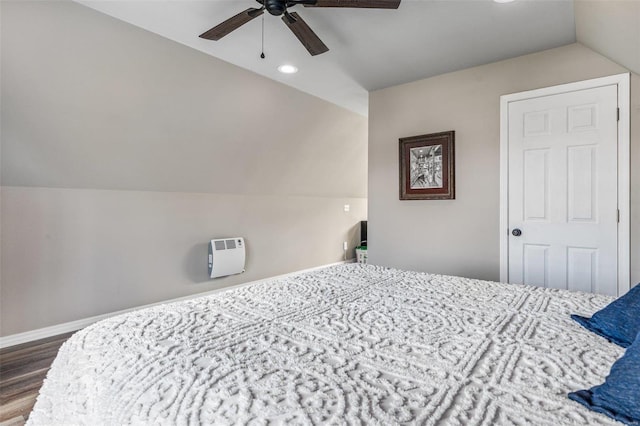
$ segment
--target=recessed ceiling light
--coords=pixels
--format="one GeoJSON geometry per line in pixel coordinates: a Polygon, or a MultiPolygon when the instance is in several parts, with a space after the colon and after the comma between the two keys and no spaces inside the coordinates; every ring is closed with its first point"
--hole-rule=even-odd
{"type": "Polygon", "coordinates": [[[509,3],[515,1],[513,0],[493,0],[494,2],[499,3],[509,3]]]}
{"type": "Polygon", "coordinates": [[[287,64],[283,64],[285,65],[282,65],[277,68],[279,72],[286,74],[293,74],[298,72],[298,68],[292,65],[287,64]]]}

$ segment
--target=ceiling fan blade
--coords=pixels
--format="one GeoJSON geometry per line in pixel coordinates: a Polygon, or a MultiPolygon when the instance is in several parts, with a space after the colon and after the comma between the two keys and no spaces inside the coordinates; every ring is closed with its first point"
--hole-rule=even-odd
{"type": "Polygon", "coordinates": [[[297,13],[293,12],[294,13],[287,13],[281,18],[294,34],[309,52],[313,56],[327,52],[329,49],[297,13]]]}
{"type": "Polygon", "coordinates": [[[265,9],[250,8],[230,18],[200,35],[199,37],[210,40],[218,40],[235,30],[246,23],[263,14],[265,9]]]}
{"type": "Polygon", "coordinates": [[[314,2],[306,2],[308,1],[300,2],[306,7],[335,7],[358,8],[394,9],[399,7],[401,0],[317,0],[314,2]]]}

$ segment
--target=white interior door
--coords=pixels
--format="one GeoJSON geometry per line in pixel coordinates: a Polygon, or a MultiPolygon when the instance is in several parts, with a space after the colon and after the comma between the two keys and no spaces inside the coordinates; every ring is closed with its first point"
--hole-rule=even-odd
{"type": "Polygon", "coordinates": [[[510,102],[508,108],[508,224],[510,233],[508,243],[508,282],[615,295],[618,291],[618,184],[617,85],[600,87],[510,102]]]}

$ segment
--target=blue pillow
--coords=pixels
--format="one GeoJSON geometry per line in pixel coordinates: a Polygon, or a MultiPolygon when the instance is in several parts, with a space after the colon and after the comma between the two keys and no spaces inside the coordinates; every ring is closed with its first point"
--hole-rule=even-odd
{"type": "Polygon", "coordinates": [[[640,425],[640,332],[623,356],[614,363],[604,384],[585,390],[570,393],[568,397],[592,410],[603,414],[629,425],[640,425]]]}
{"type": "Polygon", "coordinates": [[[630,346],[640,331],[640,285],[636,285],[627,293],[614,301],[601,310],[596,313],[590,318],[583,317],[578,315],[571,315],[571,318],[587,329],[595,333],[604,337],[610,341],[625,348],[630,346]]]}

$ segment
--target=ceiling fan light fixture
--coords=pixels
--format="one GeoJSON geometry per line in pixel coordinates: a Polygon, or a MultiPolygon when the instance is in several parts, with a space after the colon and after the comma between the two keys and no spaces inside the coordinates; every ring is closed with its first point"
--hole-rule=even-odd
{"type": "Polygon", "coordinates": [[[277,67],[278,71],[284,74],[294,74],[298,72],[298,68],[293,65],[288,64],[284,64],[277,67]]]}

